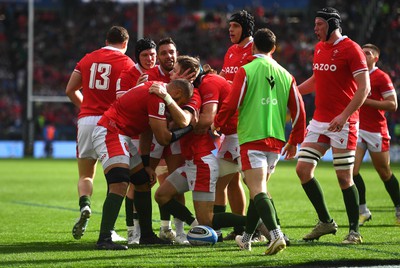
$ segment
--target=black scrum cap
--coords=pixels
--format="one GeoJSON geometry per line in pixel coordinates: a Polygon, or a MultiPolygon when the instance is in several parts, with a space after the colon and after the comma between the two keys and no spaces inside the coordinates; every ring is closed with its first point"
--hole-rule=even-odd
{"type": "Polygon", "coordinates": [[[242,28],[242,34],[239,41],[240,42],[245,39],[245,38],[253,35],[254,29],[254,17],[249,13],[245,10],[243,10],[236,13],[235,13],[230,17],[229,22],[236,22],[240,24],[242,28]]]}
{"type": "Polygon", "coordinates": [[[139,56],[142,51],[149,49],[156,48],[156,45],[154,41],[148,38],[142,38],[136,42],[135,51],[135,58],[137,62],[140,66],[141,65],[139,56]]]}
{"type": "Polygon", "coordinates": [[[340,28],[341,18],[339,12],[335,9],[331,7],[325,7],[318,11],[317,10],[316,17],[320,18],[324,20],[328,23],[328,30],[326,40],[328,40],[329,39],[332,32],[336,29],[340,28]]]}

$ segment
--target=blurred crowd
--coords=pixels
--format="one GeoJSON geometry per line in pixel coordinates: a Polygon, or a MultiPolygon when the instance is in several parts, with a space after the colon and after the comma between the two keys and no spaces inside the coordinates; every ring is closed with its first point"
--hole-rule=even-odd
{"type": "MultiPolygon", "coordinates": [[[[242,7],[255,16],[256,28],[267,27],[275,32],[279,46],[273,57],[294,75],[299,84],[311,75],[313,51],[316,40],[313,30],[315,10],[323,6],[333,6],[341,12],[343,23],[343,33],[359,43],[373,43],[379,46],[382,51],[379,67],[390,74],[398,93],[400,88],[400,49],[398,45],[400,38],[400,4],[396,1],[371,1],[363,0],[349,1],[339,0],[317,1],[309,0],[303,8],[282,8],[278,5],[268,8],[257,6],[242,7]],[[372,3],[372,16],[370,21],[365,21],[372,3]]],[[[137,37],[137,24],[138,4],[122,4],[106,1],[91,1],[83,4],[78,0],[60,1],[56,7],[43,7],[35,9],[34,26],[34,74],[33,91],[34,95],[63,96],[68,79],[76,64],[86,53],[104,46],[105,34],[111,25],[120,25],[127,28],[131,36],[131,41],[127,52],[134,60],[134,44],[137,37]]],[[[156,41],[166,36],[172,37],[176,43],[180,54],[199,56],[203,64],[208,63],[216,70],[220,71],[226,50],[231,45],[228,34],[227,18],[237,10],[228,5],[218,5],[211,9],[203,9],[200,1],[170,1],[159,3],[149,3],[145,5],[144,28],[144,36],[149,37],[156,41]]],[[[27,3],[0,3],[0,139],[22,139],[24,125],[27,81],[28,14],[27,3]]],[[[34,107],[34,116],[36,124],[36,139],[40,139],[44,122],[52,122],[57,128],[57,139],[74,141],[77,110],[70,102],[48,103],[35,102],[34,107]]],[[[388,114],[392,143],[400,143],[400,112],[388,114]]],[[[310,119],[313,112],[313,96],[308,95],[304,97],[307,109],[307,115],[310,119]]]]}

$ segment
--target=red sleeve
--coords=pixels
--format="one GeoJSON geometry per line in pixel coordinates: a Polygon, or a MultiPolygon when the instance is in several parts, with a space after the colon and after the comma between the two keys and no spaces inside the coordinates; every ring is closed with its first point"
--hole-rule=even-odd
{"type": "Polygon", "coordinates": [[[117,91],[118,93],[122,93],[127,91],[131,88],[134,87],[133,80],[132,72],[132,68],[131,68],[127,70],[123,70],[120,75],[120,86],[119,90],[117,87],[117,91]]]}
{"type": "Polygon", "coordinates": [[[218,113],[215,117],[214,122],[214,127],[218,128],[225,125],[232,116],[233,116],[240,105],[246,92],[247,88],[246,75],[245,70],[241,67],[236,74],[232,86],[232,91],[224,101],[218,113]]]}
{"type": "Polygon", "coordinates": [[[306,128],[306,114],[303,100],[301,95],[297,87],[295,79],[293,78],[289,96],[288,107],[291,116],[292,128],[289,138],[288,143],[295,146],[303,142],[305,136],[306,128]]]}
{"type": "Polygon", "coordinates": [[[202,105],[205,105],[209,103],[218,103],[219,99],[219,89],[220,88],[216,87],[216,83],[213,83],[212,77],[206,81],[201,83],[200,88],[202,100],[202,105]]]}
{"type": "Polygon", "coordinates": [[[151,95],[150,98],[150,100],[147,105],[147,109],[148,115],[149,117],[161,120],[166,120],[166,112],[167,107],[163,99],[155,95],[151,95]]]}

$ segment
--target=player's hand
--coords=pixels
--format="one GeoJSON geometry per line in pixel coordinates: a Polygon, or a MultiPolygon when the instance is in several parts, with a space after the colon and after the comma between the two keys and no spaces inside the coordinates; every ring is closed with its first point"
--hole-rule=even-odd
{"type": "Polygon", "coordinates": [[[154,83],[150,86],[149,91],[149,93],[154,94],[155,94],[163,99],[165,99],[165,98],[168,94],[167,90],[165,86],[159,83],[154,83]]]}
{"type": "Polygon", "coordinates": [[[345,117],[341,114],[337,116],[329,123],[328,131],[336,132],[340,132],[343,128],[346,123],[348,118],[345,117]]]}
{"type": "Polygon", "coordinates": [[[292,145],[288,143],[287,143],[283,149],[282,154],[283,155],[285,160],[289,160],[294,159],[295,155],[296,157],[297,150],[297,146],[292,145]]]}
{"type": "Polygon", "coordinates": [[[219,132],[220,130],[219,126],[217,129],[215,126],[213,122],[210,128],[211,128],[211,133],[215,136],[221,136],[219,132]]]}
{"type": "Polygon", "coordinates": [[[150,187],[150,188],[154,186],[156,184],[157,180],[157,175],[155,171],[150,167],[145,167],[145,170],[148,174],[150,178],[150,180],[148,184],[150,187]]]}
{"type": "Polygon", "coordinates": [[[190,81],[188,82],[193,82],[196,78],[196,72],[190,72],[190,69],[188,69],[180,75],[177,77],[180,79],[184,79],[190,81]]]}
{"type": "Polygon", "coordinates": [[[192,116],[190,124],[191,125],[195,128],[199,120],[199,112],[198,110],[194,110],[193,116],[192,116]]]}
{"type": "Polygon", "coordinates": [[[137,85],[141,84],[148,81],[148,75],[146,73],[142,73],[139,77],[136,84],[137,85]]]}

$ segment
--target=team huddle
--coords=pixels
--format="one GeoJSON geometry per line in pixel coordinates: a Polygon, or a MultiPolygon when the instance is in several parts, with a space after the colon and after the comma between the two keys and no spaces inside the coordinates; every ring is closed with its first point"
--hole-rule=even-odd
{"type": "Polygon", "coordinates": [[[102,250],[125,250],[129,247],[115,241],[127,241],[127,245],[174,244],[190,245],[184,227],[209,226],[217,232],[218,241],[234,240],[241,250],[251,250],[251,243],[268,241],[265,255],[277,254],[290,245],[290,239],[284,234],[272,197],[268,191],[268,183],[281,156],[288,160],[297,157],[296,173],[307,196],[314,207],[319,220],[316,226],[302,238],[306,241],[318,240],[323,235],[336,233],[338,226],[328,211],[322,190],[314,174],[318,162],[328,149],[332,149],[334,169],[342,192],[350,229],[342,244],[361,244],[363,239],[358,228],[373,217],[365,201],[365,185],[359,172],[364,155],[367,151],[394,205],[396,220],[400,224],[400,193],[398,180],[390,169],[390,138],[384,112],[397,110],[397,95],[389,76],[376,66],[380,53],[379,48],[372,44],[359,45],[341,33],[341,16],[335,8],[327,7],[316,12],[314,31],[319,42],[315,46],[312,76],[298,86],[294,77],[272,57],[278,43],[275,34],[267,28],[254,29],[254,17],[245,10],[234,13],[229,20],[229,36],[233,45],[227,50],[222,70],[218,72],[198,58],[187,55],[178,55],[177,46],[171,38],[165,38],[156,43],[148,38],[139,39],[135,45],[135,62],[125,54],[130,36],[124,27],[112,26],[106,35],[106,46],[85,55],[77,64],[66,87],[66,94],[80,110],[77,125],[77,158],[79,174],[78,188],[80,216],[71,230],[75,239],[79,239],[84,235],[91,213],[91,198],[97,161],[102,165],[108,188],[103,206],[99,237],[95,248],[102,250]],[[158,181],[159,185],[154,195],[160,211],[160,231],[157,237],[152,228],[152,188],[158,181]],[[124,199],[128,238],[121,237],[113,230],[124,199]],[[308,124],[302,95],[315,93],[315,111],[312,119],[308,124]],[[186,207],[184,192],[192,191],[194,213],[186,207]],[[291,129],[287,138],[285,130],[287,117],[290,117],[291,129]],[[223,238],[221,228],[232,228],[232,232],[223,238]],[[248,188],[250,198],[247,202],[242,180],[248,188]],[[231,212],[225,212],[229,201],[231,212]]]}

